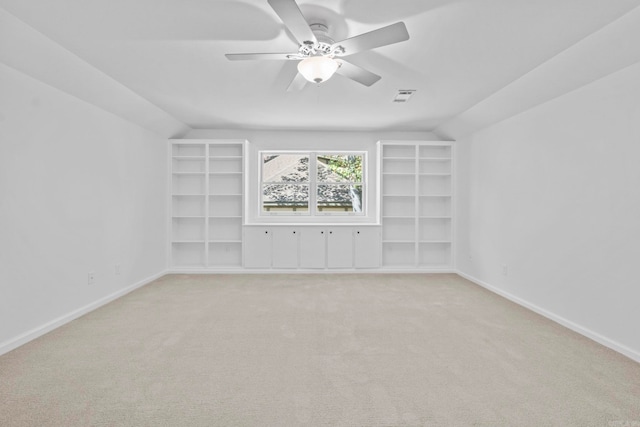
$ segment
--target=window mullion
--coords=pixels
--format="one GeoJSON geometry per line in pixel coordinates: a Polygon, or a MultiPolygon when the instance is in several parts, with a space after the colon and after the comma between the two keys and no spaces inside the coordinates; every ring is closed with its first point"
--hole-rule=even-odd
{"type": "Polygon", "coordinates": [[[312,216],[317,214],[317,153],[312,151],[309,155],[309,211],[312,216]]]}

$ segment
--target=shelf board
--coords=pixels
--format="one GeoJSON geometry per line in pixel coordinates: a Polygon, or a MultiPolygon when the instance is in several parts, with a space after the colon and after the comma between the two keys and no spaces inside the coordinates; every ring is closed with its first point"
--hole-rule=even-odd
{"type": "Polygon", "coordinates": [[[244,173],[241,171],[235,171],[231,172],[210,172],[209,175],[241,175],[244,173]]]}
{"type": "Polygon", "coordinates": [[[417,175],[424,176],[440,176],[444,177],[451,176],[451,173],[422,173],[422,172],[417,175]]]}
{"type": "Polygon", "coordinates": [[[382,218],[385,219],[415,219],[415,216],[392,216],[394,215],[384,216],[383,214],[382,218]]]}
{"type": "Polygon", "coordinates": [[[210,216],[207,218],[212,219],[242,219],[242,216],[240,215],[221,215],[219,216],[210,216]]]}
{"type": "Polygon", "coordinates": [[[206,242],[203,240],[172,240],[171,244],[203,244],[206,242]]]}
{"type": "Polygon", "coordinates": [[[223,159],[242,159],[243,157],[244,156],[238,155],[230,155],[222,156],[210,155],[208,159],[210,160],[223,159]]]}
{"type": "Polygon", "coordinates": [[[411,198],[415,198],[415,194],[405,194],[407,195],[401,194],[383,194],[383,197],[393,197],[400,198],[398,197],[411,198]]]}
{"type": "Polygon", "coordinates": [[[398,243],[407,244],[413,244],[417,242],[414,240],[383,240],[382,243],[385,244],[389,243],[394,244],[398,243]]]}
{"type": "Polygon", "coordinates": [[[205,160],[206,158],[204,155],[200,156],[185,156],[175,155],[171,157],[174,159],[181,160],[179,159],[190,160],[205,160]]]}
{"type": "Polygon", "coordinates": [[[419,195],[419,197],[428,198],[449,198],[453,197],[451,195],[437,194],[433,194],[429,195],[419,195]]]}
{"type": "Polygon", "coordinates": [[[216,269],[229,269],[238,270],[243,268],[240,264],[219,264],[209,263],[207,268],[216,269]]]}
{"type": "Polygon", "coordinates": [[[450,216],[419,216],[419,219],[452,219],[452,217],[450,216]]]}
{"type": "Polygon", "coordinates": [[[214,197],[240,197],[243,195],[239,193],[235,193],[237,194],[209,194],[209,196],[214,197]]]}
{"type": "Polygon", "coordinates": [[[453,159],[449,157],[419,157],[419,160],[439,161],[450,161],[453,159]]]}
{"type": "Polygon", "coordinates": [[[411,172],[383,172],[383,176],[415,176],[415,173],[411,172]]]}
{"type": "Polygon", "coordinates": [[[203,176],[207,174],[204,172],[183,172],[178,171],[171,173],[174,175],[201,175],[203,176]]]}
{"type": "Polygon", "coordinates": [[[383,156],[383,160],[397,160],[410,161],[414,161],[417,159],[414,157],[387,157],[383,156]]]}
{"type": "Polygon", "coordinates": [[[171,217],[174,219],[202,219],[207,218],[203,215],[199,216],[199,215],[175,215],[171,217]]]}
{"type": "Polygon", "coordinates": [[[417,243],[424,244],[450,244],[453,243],[449,240],[421,240],[417,243]]]}
{"type": "Polygon", "coordinates": [[[203,197],[205,196],[204,192],[203,194],[172,194],[173,197],[203,197]]]}
{"type": "Polygon", "coordinates": [[[242,240],[222,240],[212,239],[207,242],[211,245],[212,244],[241,244],[242,242],[242,240]]]}

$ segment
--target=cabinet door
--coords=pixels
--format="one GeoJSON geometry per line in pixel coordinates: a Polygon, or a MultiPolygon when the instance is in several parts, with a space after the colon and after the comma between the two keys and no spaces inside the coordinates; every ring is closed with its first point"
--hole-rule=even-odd
{"type": "Polygon", "coordinates": [[[260,227],[246,227],[244,230],[244,268],[271,268],[271,230],[260,227]]]}
{"type": "Polygon", "coordinates": [[[378,268],[380,265],[380,249],[381,245],[380,232],[380,227],[363,227],[354,229],[354,268],[378,268]]]}
{"type": "Polygon", "coordinates": [[[328,230],[327,243],[327,264],[328,268],[353,268],[353,230],[349,227],[337,227],[328,230]]]}
{"type": "Polygon", "coordinates": [[[299,232],[296,228],[286,227],[274,227],[272,230],[272,268],[298,268],[298,238],[299,232]]]}
{"type": "Polygon", "coordinates": [[[311,227],[305,227],[300,230],[299,244],[300,243],[300,268],[319,269],[323,269],[326,265],[326,236],[327,232],[323,228],[311,227]]]}

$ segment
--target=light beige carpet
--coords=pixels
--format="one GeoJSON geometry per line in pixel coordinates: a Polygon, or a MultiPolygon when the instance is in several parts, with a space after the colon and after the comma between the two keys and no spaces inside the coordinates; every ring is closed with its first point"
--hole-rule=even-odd
{"type": "Polygon", "coordinates": [[[163,278],[1,357],[0,362],[0,425],[5,426],[451,426],[589,426],[640,427],[640,365],[612,351],[482,289],[457,275],[320,275],[171,275],[163,278]]]}

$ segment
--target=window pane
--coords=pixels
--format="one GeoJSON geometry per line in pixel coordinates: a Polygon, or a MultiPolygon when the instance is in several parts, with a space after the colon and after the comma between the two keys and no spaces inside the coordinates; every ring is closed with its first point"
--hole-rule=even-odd
{"type": "Polygon", "coordinates": [[[309,155],[295,154],[263,154],[262,159],[262,182],[309,182],[309,155]]]}
{"type": "Polygon", "coordinates": [[[305,212],[309,210],[309,186],[298,184],[264,184],[262,190],[262,210],[265,212],[305,212]]]}
{"type": "Polygon", "coordinates": [[[362,182],[363,160],[363,155],[356,155],[349,154],[345,155],[317,155],[317,178],[318,182],[354,182],[358,183],[362,182]]]}
{"type": "Polygon", "coordinates": [[[363,200],[363,193],[361,185],[328,184],[318,184],[317,209],[320,212],[362,212],[363,200]]]}

